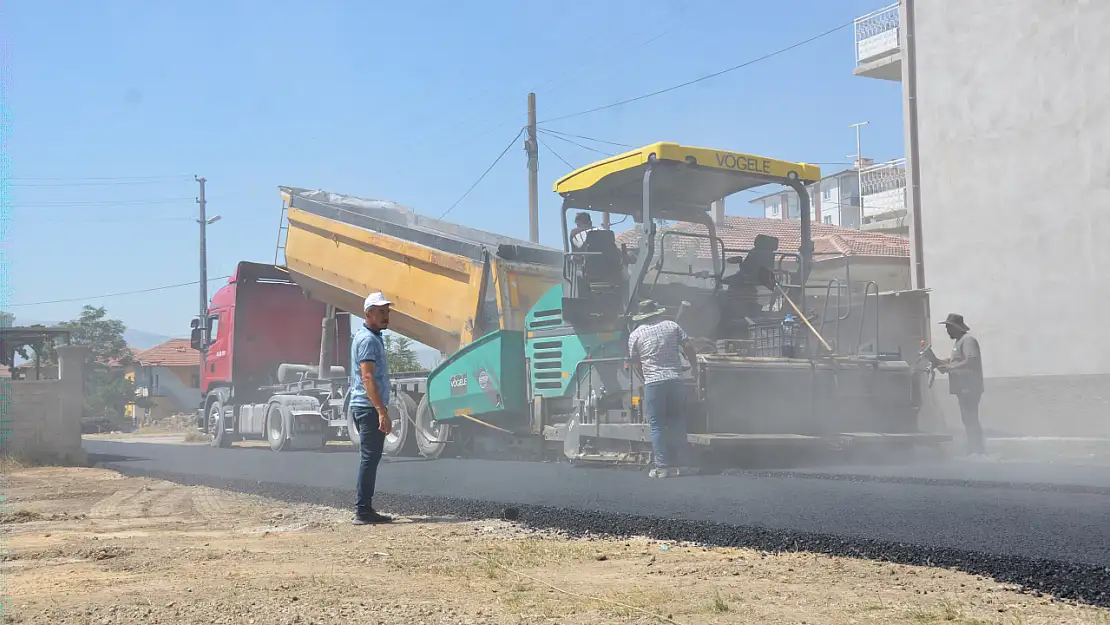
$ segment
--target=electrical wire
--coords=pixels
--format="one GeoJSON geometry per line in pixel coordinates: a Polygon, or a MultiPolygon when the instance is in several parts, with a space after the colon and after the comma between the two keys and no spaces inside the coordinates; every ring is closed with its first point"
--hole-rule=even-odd
{"type": "Polygon", "coordinates": [[[559,135],[581,139],[598,143],[612,145],[618,147],[631,148],[635,148],[636,146],[622,143],[599,139],[586,136],[563,132],[547,128],[542,131],[559,135]]]}
{"type": "Polygon", "coordinates": [[[581,111],[550,118],[537,123],[542,124],[573,118],[617,107],[664,94],[670,92],[717,77],[774,57],[794,49],[811,43],[853,25],[854,20],[835,27],[815,36],[748,61],[704,76],[659,90],[623,100],[581,111]]]}
{"type": "Polygon", "coordinates": [[[560,155],[552,148],[541,138],[537,137],[538,141],[557,158],[570,168],[572,170],[577,169],[560,155]]]}
{"type": "Polygon", "coordinates": [[[136,176],[100,177],[9,177],[8,181],[150,181],[165,180],[181,178],[191,179],[192,175],[180,174],[174,175],[136,176]]]}
{"type": "Polygon", "coordinates": [[[606,156],[613,156],[613,154],[596,149],[576,142],[561,136],[555,134],[547,133],[543,128],[537,128],[539,133],[547,134],[548,136],[565,142],[583,149],[606,156]]]}
{"type": "Polygon", "coordinates": [[[14,223],[20,223],[24,225],[29,224],[46,223],[78,223],[82,224],[89,223],[135,223],[158,222],[183,221],[188,221],[196,223],[199,220],[195,217],[144,217],[97,219],[74,219],[70,218],[58,219],[27,219],[24,224],[22,218],[16,218],[14,223]]]}
{"type": "MultiPolygon", "coordinates": [[[[68,298],[36,302],[9,304],[0,307],[1,308],[11,308],[63,303],[77,302],[96,299],[100,299],[154,292],[195,285],[199,284],[199,280],[194,281],[161,286],[143,289],[98,295],[73,298],[68,298]]],[[[229,279],[231,276],[228,275],[215,278],[210,278],[207,282],[212,282],[229,279]]]]}
{"type": "Polygon", "coordinates": [[[152,180],[132,180],[110,181],[68,182],[40,183],[13,183],[8,186],[15,188],[57,188],[80,187],[112,186],[129,185],[165,184],[171,181],[150,179],[152,180]]]}
{"type": "Polygon", "coordinates": [[[180,197],[178,198],[144,199],[122,200],[56,200],[34,201],[26,203],[17,203],[10,205],[11,208],[24,209],[41,208],[45,209],[58,208],[93,208],[127,206],[138,206],[160,204],[167,204],[188,201],[195,201],[195,197],[180,197]]]}
{"type": "Polygon", "coordinates": [[[525,127],[521,127],[519,131],[500,154],[483,173],[468,189],[465,193],[461,196],[445,211],[438,218],[442,219],[461,203],[486,176],[500,161],[525,131],[525,127]]]}

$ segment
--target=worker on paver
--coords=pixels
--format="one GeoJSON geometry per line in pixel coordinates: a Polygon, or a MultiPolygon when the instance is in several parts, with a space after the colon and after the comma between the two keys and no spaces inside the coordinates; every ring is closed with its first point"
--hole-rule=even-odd
{"type": "Polygon", "coordinates": [[[682,371],[681,355],[685,355],[696,375],[696,354],[688,336],[676,322],[662,318],[665,310],[651,299],[640,303],[638,313],[631,319],[638,325],[629,335],[629,353],[633,370],[644,382],[644,406],[651,432],[655,467],[649,473],[649,477],[666,478],[676,475],[696,473],[696,469],[688,464],[689,455],[684,408],[684,384],[681,379],[682,371]]]}
{"type": "Polygon", "coordinates": [[[382,456],[385,439],[393,428],[388,409],[390,398],[390,386],[387,354],[381,332],[388,328],[391,303],[380,291],[369,295],[364,302],[364,323],[353,336],[351,346],[350,409],[360,438],[360,459],[357,480],[354,525],[362,525],[392,522],[391,518],[376,512],[371,505],[375,490],[377,469],[382,456]]]}
{"type": "Polygon", "coordinates": [[[601,230],[593,226],[591,216],[585,212],[578,212],[575,218],[575,227],[570,234],[570,240],[574,251],[582,251],[585,245],[588,231],[601,230]]]}
{"type": "Polygon", "coordinates": [[[972,456],[981,456],[985,454],[983,431],[979,419],[979,404],[984,388],[981,352],[977,339],[971,335],[962,315],[951,312],[941,324],[945,325],[949,336],[955,341],[950,358],[945,360],[938,368],[940,372],[948,374],[950,394],[956,395],[965,427],[968,453],[972,456]]]}

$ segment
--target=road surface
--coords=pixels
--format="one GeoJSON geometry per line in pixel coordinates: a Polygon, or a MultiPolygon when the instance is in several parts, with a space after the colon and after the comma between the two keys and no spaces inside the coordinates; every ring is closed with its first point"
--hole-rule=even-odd
{"type": "MultiPolygon", "coordinates": [[[[378,481],[380,493],[428,498],[461,499],[661,519],[671,523],[704,523],[831,536],[1027,559],[1044,559],[1110,568],[1110,476],[1105,468],[968,465],[909,467],[856,467],[827,471],[829,480],[816,471],[704,476],[657,481],[631,470],[575,468],[570,465],[449,459],[430,461],[403,459],[383,462],[378,481]],[[870,480],[850,476],[870,472],[870,480]],[[1020,484],[1009,483],[1006,478],[1013,474],[1020,484]]],[[[233,480],[276,484],[298,497],[316,491],[351,500],[358,455],[344,451],[275,453],[266,448],[215,449],[210,447],[86,440],[85,448],[106,466],[139,473],[194,476],[199,481],[233,480]]]]}

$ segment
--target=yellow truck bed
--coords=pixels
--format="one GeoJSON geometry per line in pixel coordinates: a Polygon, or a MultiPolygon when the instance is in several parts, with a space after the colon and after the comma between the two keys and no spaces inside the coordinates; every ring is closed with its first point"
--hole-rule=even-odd
{"type": "Polygon", "coordinates": [[[448,354],[497,329],[522,330],[526,314],[543,293],[562,280],[562,255],[561,251],[423,216],[394,203],[291,187],[280,187],[287,214],[288,234],[285,243],[285,264],[291,276],[311,297],[361,317],[362,301],[368,293],[380,290],[393,302],[390,329],[448,354]]]}

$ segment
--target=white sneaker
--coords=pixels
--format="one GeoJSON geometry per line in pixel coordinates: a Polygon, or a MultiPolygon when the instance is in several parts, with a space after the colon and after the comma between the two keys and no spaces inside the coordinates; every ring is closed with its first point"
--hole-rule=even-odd
{"type": "Polygon", "coordinates": [[[672,473],[671,469],[664,467],[654,467],[648,472],[649,477],[654,478],[663,479],[671,477],[672,473]]]}

